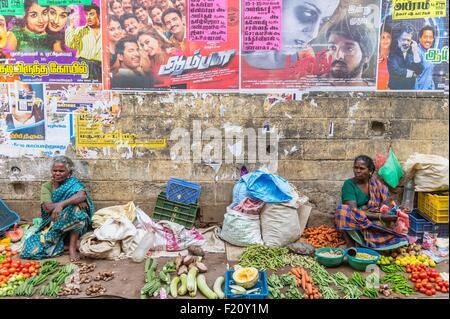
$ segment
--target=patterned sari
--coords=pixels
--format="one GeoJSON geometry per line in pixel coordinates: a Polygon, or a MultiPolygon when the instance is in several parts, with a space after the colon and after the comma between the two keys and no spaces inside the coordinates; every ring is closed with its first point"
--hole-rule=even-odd
{"type": "MultiPolygon", "coordinates": [[[[347,231],[352,238],[356,240],[360,238],[364,241],[358,243],[363,246],[375,249],[391,248],[395,246],[407,244],[407,237],[397,233],[389,228],[377,225],[368,219],[365,211],[350,207],[349,205],[340,204],[337,209],[335,216],[335,224],[337,229],[343,231],[347,231]],[[359,232],[363,236],[358,236],[359,232]]],[[[380,182],[376,177],[372,177],[369,182],[369,194],[370,198],[367,205],[369,209],[374,208],[380,208],[383,204],[387,204],[388,200],[388,188],[380,182]]]]}
{"type": "Polygon", "coordinates": [[[94,211],[93,203],[90,197],[81,181],[74,177],[70,177],[52,193],[52,202],[57,203],[68,199],[80,191],[86,192],[86,201],[89,207],[85,210],[80,210],[77,205],[68,205],[61,211],[59,221],[53,222],[49,213],[42,209],[41,212],[42,222],[38,230],[28,238],[25,241],[21,257],[25,259],[42,259],[57,256],[62,254],[64,250],[64,237],[73,231],[79,233],[80,236],[87,232],[88,227],[91,223],[91,218],[94,211]]]}

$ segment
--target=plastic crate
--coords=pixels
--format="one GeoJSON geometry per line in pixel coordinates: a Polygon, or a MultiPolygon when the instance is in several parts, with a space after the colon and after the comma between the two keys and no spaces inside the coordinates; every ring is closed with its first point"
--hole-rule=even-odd
{"type": "Polygon", "coordinates": [[[0,199],[0,233],[2,233],[7,230],[15,224],[19,222],[21,220],[20,219],[19,215],[10,209],[3,200],[0,199]]]}
{"type": "Polygon", "coordinates": [[[199,206],[192,204],[187,205],[168,200],[164,191],[158,195],[156,203],[154,210],[153,218],[156,220],[166,220],[180,224],[188,228],[193,228],[197,214],[199,210],[199,206]]]}
{"type": "Polygon", "coordinates": [[[449,223],[449,196],[448,192],[443,194],[438,194],[419,192],[418,195],[418,208],[421,213],[433,222],[438,223],[449,223]]]}
{"type": "Polygon", "coordinates": [[[234,285],[236,284],[233,279],[232,276],[235,270],[227,270],[225,277],[225,286],[224,292],[226,299],[265,299],[269,296],[268,287],[266,273],[265,271],[259,271],[259,279],[257,284],[253,287],[248,290],[259,288],[261,293],[241,294],[235,294],[231,293],[230,285],[234,285]]]}
{"type": "Polygon", "coordinates": [[[425,229],[426,229],[433,226],[433,222],[430,221],[421,216],[416,208],[409,214],[409,220],[410,224],[409,228],[416,233],[423,233],[425,227],[425,229]]]}
{"type": "Polygon", "coordinates": [[[168,199],[175,202],[186,204],[193,204],[198,203],[201,191],[201,186],[198,184],[187,182],[183,180],[175,178],[170,178],[167,184],[166,191],[168,199]]]}
{"type": "Polygon", "coordinates": [[[410,221],[409,234],[413,236],[418,238],[418,240],[422,241],[424,233],[426,231],[430,232],[437,233],[438,237],[445,238],[449,238],[449,224],[434,223],[421,216],[420,211],[416,210],[412,210],[414,211],[410,214],[410,221]]]}

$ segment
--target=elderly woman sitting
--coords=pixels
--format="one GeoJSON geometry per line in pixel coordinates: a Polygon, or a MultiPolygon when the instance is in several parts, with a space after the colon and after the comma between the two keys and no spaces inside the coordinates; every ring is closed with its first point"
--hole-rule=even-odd
{"type": "Polygon", "coordinates": [[[368,156],[362,155],[355,158],[353,167],[354,177],[345,181],[342,190],[342,203],[338,207],[335,216],[335,224],[337,229],[343,231],[348,245],[352,245],[354,239],[359,245],[374,249],[393,249],[407,244],[407,237],[383,225],[384,222],[388,223],[396,221],[397,217],[386,214],[381,214],[380,209],[383,204],[388,205],[388,189],[377,177],[373,176],[375,169],[374,161],[368,156]]]}
{"type": "Polygon", "coordinates": [[[24,247],[21,256],[26,259],[40,259],[52,257],[62,254],[64,250],[64,240],[69,235],[69,253],[71,261],[76,261],[80,259],[77,252],[77,244],[79,237],[85,233],[91,223],[91,217],[94,211],[93,203],[82,182],[72,175],[73,169],[73,164],[71,160],[64,156],[58,156],[54,158],[51,171],[52,177],[52,181],[44,183],[41,190],[41,210],[42,222],[38,230],[25,241],[24,247]]]}

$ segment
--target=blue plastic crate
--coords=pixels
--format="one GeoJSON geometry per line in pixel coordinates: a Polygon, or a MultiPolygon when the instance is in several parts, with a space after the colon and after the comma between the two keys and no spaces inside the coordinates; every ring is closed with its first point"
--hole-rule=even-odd
{"type": "Polygon", "coordinates": [[[19,222],[21,220],[20,219],[19,215],[10,209],[3,200],[0,199],[0,233],[7,230],[15,224],[19,222]]]}
{"type": "Polygon", "coordinates": [[[259,271],[259,279],[256,285],[248,290],[253,289],[260,288],[260,293],[256,294],[257,293],[247,294],[232,294],[229,286],[237,284],[233,280],[232,276],[235,270],[227,270],[225,277],[225,289],[224,291],[226,299],[265,299],[269,296],[268,287],[266,273],[265,271],[259,271]]]}
{"type": "Polygon", "coordinates": [[[187,182],[183,180],[175,178],[170,178],[167,184],[166,190],[167,198],[172,201],[185,204],[194,204],[198,203],[201,191],[201,186],[198,184],[187,182]]]}
{"type": "Polygon", "coordinates": [[[419,241],[422,241],[423,237],[425,231],[433,232],[438,234],[438,237],[442,237],[445,238],[449,237],[449,224],[435,223],[432,222],[421,214],[419,210],[414,209],[410,215],[410,221],[409,234],[413,236],[418,238],[419,241]]]}
{"type": "Polygon", "coordinates": [[[409,220],[410,224],[409,228],[415,232],[416,233],[423,233],[424,229],[428,229],[433,226],[433,223],[421,216],[415,208],[409,215],[409,220]]]}

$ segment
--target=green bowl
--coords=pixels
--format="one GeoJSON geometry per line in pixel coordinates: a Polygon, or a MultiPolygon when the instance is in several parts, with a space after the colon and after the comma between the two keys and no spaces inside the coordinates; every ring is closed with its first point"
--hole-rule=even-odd
{"type": "Polygon", "coordinates": [[[346,251],[347,259],[348,262],[351,267],[356,270],[362,271],[366,271],[366,267],[370,265],[375,264],[380,258],[380,254],[377,252],[373,250],[365,248],[356,248],[356,251],[362,253],[366,253],[372,255],[373,255],[374,259],[368,260],[366,260],[358,259],[349,255],[348,254],[348,250],[346,251]]]}
{"type": "Polygon", "coordinates": [[[322,248],[320,248],[315,251],[315,257],[318,262],[323,265],[327,267],[337,267],[341,265],[344,259],[345,253],[342,249],[338,248],[326,247],[322,248]],[[338,251],[342,254],[340,255],[342,256],[332,257],[321,256],[320,253],[326,252],[330,252],[328,251],[338,251]]]}

